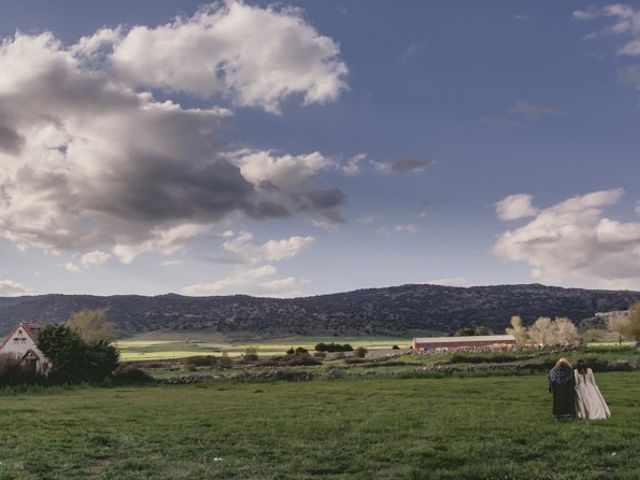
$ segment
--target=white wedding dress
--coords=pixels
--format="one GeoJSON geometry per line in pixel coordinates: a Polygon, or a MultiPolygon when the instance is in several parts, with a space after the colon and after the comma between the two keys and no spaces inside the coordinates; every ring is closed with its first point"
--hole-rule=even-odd
{"type": "Polygon", "coordinates": [[[579,373],[577,369],[574,371],[575,377],[576,398],[577,406],[577,411],[579,418],[594,420],[599,419],[605,419],[611,416],[610,411],[595,381],[592,369],[588,368],[585,374],[579,373]]]}

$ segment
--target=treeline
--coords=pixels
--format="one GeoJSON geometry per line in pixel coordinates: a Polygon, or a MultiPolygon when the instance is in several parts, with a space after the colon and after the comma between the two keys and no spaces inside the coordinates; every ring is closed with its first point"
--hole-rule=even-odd
{"type": "Polygon", "coordinates": [[[346,343],[346,344],[329,343],[327,344],[322,342],[315,345],[314,350],[318,352],[350,352],[354,350],[350,344],[346,343]]]}

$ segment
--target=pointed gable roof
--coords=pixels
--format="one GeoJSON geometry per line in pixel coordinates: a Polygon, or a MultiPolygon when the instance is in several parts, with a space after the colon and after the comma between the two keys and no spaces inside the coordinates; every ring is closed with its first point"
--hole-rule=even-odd
{"type": "Polygon", "coordinates": [[[0,351],[4,347],[7,342],[14,336],[19,329],[22,329],[26,334],[26,335],[30,337],[33,342],[37,345],[37,339],[40,328],[39,326],[32,325],[26,322],[20,322],[11,332],[4,340],[0,346],[0,351]]]}

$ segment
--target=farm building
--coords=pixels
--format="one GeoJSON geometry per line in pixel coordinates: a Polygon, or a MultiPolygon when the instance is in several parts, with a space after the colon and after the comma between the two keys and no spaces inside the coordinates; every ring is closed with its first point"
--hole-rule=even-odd
{"type": "Polygon", "coordinates": [[[30,369],[43,374],[47,372],[51,366],[50,362],[39,349],[36,342],[39,328],[26,323],[20,323],[2,343],[0,346],[0,355],[8,355],[18,359],[21,365],[25,368],[30,369]]]}
{"type": "Polygon", "coordinates": [[[413,338],[413,349],[418,352],[422,351],[443,350],[468,347],[486,347],[512,345],[516,344],[514,336],[509,335],[492,335],[488,336],[467,336],[445,337],[435,337],[413,338]]]}

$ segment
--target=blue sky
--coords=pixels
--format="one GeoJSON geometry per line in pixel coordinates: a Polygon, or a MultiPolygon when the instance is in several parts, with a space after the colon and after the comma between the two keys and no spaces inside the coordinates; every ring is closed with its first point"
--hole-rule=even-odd
{"type": "Polygon", "coordinates": [[[571,2],[405,2],[351,1],[230,2],[210,5],[185,1],[122,2],[40,1],[5,2],[0,20],[0,66],[6,73],[0,83],[0,161],[8,166],[0,177],[5,202],[0,219],[0,292],[9,295],[28,293],[155,294],[174,292],[196,295],[239,293],[280,296],[304,295],[407,283],[467,285],[538,282],[568,286],[640,289],[639,147],[640,11],[624,5],[571,2]]]}

